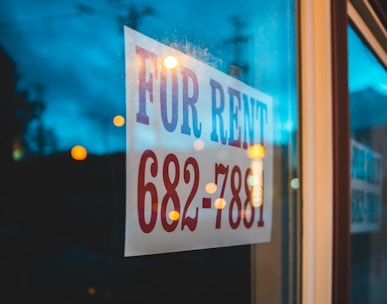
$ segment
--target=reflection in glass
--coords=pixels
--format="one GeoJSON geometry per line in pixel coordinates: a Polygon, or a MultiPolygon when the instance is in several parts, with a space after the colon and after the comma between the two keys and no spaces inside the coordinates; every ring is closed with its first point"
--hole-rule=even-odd
{"type": "Polygon", "coordinates": [[[266,151],[264,145],[256,144],[249,147],[247,151],[248,156],[251,160],[250,171],[249,183],[250,189],[250,201],[253,207],[260,207],[263,203],[263,196],[264,184],[263,173],[264,175],[263,168],[263,158],[265,157],[266,151]]]}
{"type": "Polygon", "coordinates": [[[351,134],[351,275],[350,279],[351,285],[351,303],[383,303],[387,298],[386,282],[387,282],[387,195],[385,184],[387,179],[387,71],[354,30],[349,26],[348,31],[349,57],[350,122],[351,134]]]}
{"type": "MultiPolygon", "coordinates": [[[[297,273],[290,271],[296,263],[297,237],[297,206],[294,193],[284,191],[297,170],[296,155],[297,118],[295,12],[294,1],[243,1],[219,0],[206,2],[191,0],[142,1],[108,0],[82,1],[76,0],[56,1],[0,0],[0,57],[1,77],[0,104],[1,125],[0,170],[0,240],[2,247],[0,254],[1,273],[5,278],[5,292],[0,294],[0,303],[37,301],[41,303],[82,303],[90,301],[116,303],[154,303],[170,299],[170,287],[175,285],[177,303],[218,303],[222,302],[251,303],[251,285],[256,286],[258,298],[265,303],[295,303],[297,273]],[[123,259],[126,188],[126,140],[129,135],[122,126],[127,125],[126,116],[116,113],[126,113],[125,94],[124,25],[177,50],[272,97],[274,118],[275,172],[274,194],[273,233],[271,242],[257,246],[255,270],[251,264],[251,245],[123,259]],[[252,285],[252,273],[258,274],[252,285]]],[[[148,214],[160,213],[161,196],[149,205],[148,214]]],[[[222,163],[230,157],[227,149],[223,149],[214,155],[222,163]]],[[[196,154],[204,150],[204,142],[197,139],[192,149],[196,154]]],[[[229,198],[214,200],[218,208],[224,208],[229,198]]],[[[157,136],[150,138],[142,134],[143,141],[157,142],[157,136]]],[[[248,219],[251,215],[248,208],[241,216],[248,219]]],[[[216,185],[208,193],[219,191],[216,185]]]]}

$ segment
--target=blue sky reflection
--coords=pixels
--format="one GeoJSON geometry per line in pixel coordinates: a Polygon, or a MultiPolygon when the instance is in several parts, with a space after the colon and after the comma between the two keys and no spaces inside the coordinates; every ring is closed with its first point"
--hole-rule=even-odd
{"type": "Polygon", "coordinates": [[[373,53],[369,50],[361,39],[349,25],[348,30],[348,52],[349,56],[348,60],[349,72],[349,88],[350,92],[364,90],[368,88],[372,88],[385,95],[387,94],[387,74],[386,70],[383,66],[377,59],[373,53]]]}
{"type": "Polygon", "coordinates": [[[294,8],[293,3],[285,5],[279,1],[247,1],[242,4],[232,1],[211,1],[204,4],[195,0],[179,1],[138,1],[100,0],[87,3],[80,1],[31,1],[27,0],[15,1],[8,0],[0,2],[0,44],[15,62],[20,79],[18,83],[19,89],[28,89],[31,97],[38,94],[36,86],[42,87],[41,96],[46,106],[43,116],[44,126],[54,131],[59,151],[66,150],[75,145],[86,146],[91,153],[102,154],[125,150],[125,128],[116,128],[111,121],[115,115],[125,115],[125,92],[123,24],[132,4],[140,13],[151,7],[152,11],[145,13],[138,21],[138,30],[149,37],[188,52],[194,57],[225,71],[235,57],[233,45],[226,42],[238,34],[248,37],[238,53],[241,63],[250,65],[244,80],[250,85],[272,96],[274,101],[275,123],[275,140],[279,143],[287,143],[290,133],[297,129],[294,8]],[[239,33],[231,20],[232,16],[240,16],[239,33]]]}

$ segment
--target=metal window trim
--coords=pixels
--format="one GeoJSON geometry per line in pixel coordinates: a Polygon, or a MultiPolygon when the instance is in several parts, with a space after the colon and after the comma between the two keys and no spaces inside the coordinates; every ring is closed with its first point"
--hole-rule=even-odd
{"type": "MultiPolygon", "coordinates": [[[[347,3],[348,9],[348,14],[351,22],[360,33],[363,38],[384,66],[387,67],[387,60],[386,51],[372,31],[364,20],[362,16],[363,12],[356,9],[350,1],[347,3]]],[[[372,15],[378,20],[375,13],[369,5],[365,7],[374,13],[369,13],[372,15]]],[[[381,30],[384,34],[387,38],[387,32],[381,24],[380,22],[376,24],[378,24],[381,26],[381,30]]]]}

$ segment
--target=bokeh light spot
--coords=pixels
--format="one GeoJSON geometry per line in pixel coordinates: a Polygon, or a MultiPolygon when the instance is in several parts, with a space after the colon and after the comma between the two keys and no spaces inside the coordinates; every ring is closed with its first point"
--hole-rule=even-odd
{"type": "Polygon", "coordinates": [[[212,194],[216,192],[217,190],[217,185],[215,183],[209,182],[211,183],[207,183],[205,187],[205,191],[210,194],[212,194]]]}
{"type": "Polygon", "coordinates": [[[90,296],[94,296],[96,293],[96,289],[94,287],[90,287],[89,289],[88,287],[87,294],[90,296]]]}
{"type": "Polygon", "coordinates": [[[176,67],[178,63],[177,58],[173,56],[168,56],[164,58],[163,62],[164,66],[168,69],[172,69],[176,68],[176,67]]]}
{"type": "Polygon", "coordinates": [[[223,198],[217,198],[214,202],[214,207],[217,209],[221,209],[225,208],[226,204],[227,204],[225,199],[223,198]]]}
{"type": "Polygon", "coordinates": [[[74,160],[85,160],[87,157],[87,151],[83,146],[75,145],[71,150],[71,155],[74,160]]]}
{"type": "Polygon", "coordinates": [[[125,123],[125,118],[121,115],[116,115],[113,119],[113,124],[118,127],[122,127],[125,123]]]}
{"type": "Polygon", "coordinates": [[[292,182],[290,183],[292,188],[294,189],[298,189],[299,187],[299,180],[298,178],[294,178],[290,181],[292,182]]]}
{"type": "Polygon", "coordinates": [[[197,141],[196,139],[193,145],[195,150],[199,151],[203,150],[205,145],[203,140],[198,139],[197,141]]]}
{"type": "Polygon", "coordinates": [[[255,144],[255,145],[250,146],[247,151],[247,154],[250,159],[255,160],[259,160],[263,159],[266,153],[266,150],[264,146],[259,144],[255,144]]]}
{"type": "Polygon", "coordinates": [[[177,221],[180,217],[180,213],[178,211],[174,210],[172,212],[171,210],[168,214],[169,219],[174,220],[172,221],[177,221]]]}

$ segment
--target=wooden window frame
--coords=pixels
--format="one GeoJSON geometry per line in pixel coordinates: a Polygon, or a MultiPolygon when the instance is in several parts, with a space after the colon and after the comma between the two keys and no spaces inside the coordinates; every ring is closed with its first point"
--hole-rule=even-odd
{"type": "Polygon", "coordinates": [[[349,22],[354,25],[382,63],[387,67],[386,44],[386,32],[383,26],[386,21],[378,22],[376,16],[386,16],[386,12],[375,14],[368,0],[300,0],[300,61],[301,97],[300,108],[302,149],[301,147],[302,187],[302,303],[343,304],[350,302],[350,137],[348,75],[348,56],[347,34],[349,22]]]}
{"type": "Polygon", "coordinates": [[[351,217],[350,176],[350,120],[348,78],[348,25],[352,24],[385,67],[387,66],[387,58],[386,54],[387,46],[387,34],[384,25],[387,20],[380,21],[378,15],[385,16],[385,12],[377,14],[368,0],[331,1],[332,11],[332,55],[333,131],[333,163],[334,167],[333,190],[333,224],[333,264],[332,287],[332,304],[350,303],[350,262],[351,258],[350,243],[350,221],[351,217]]]}

